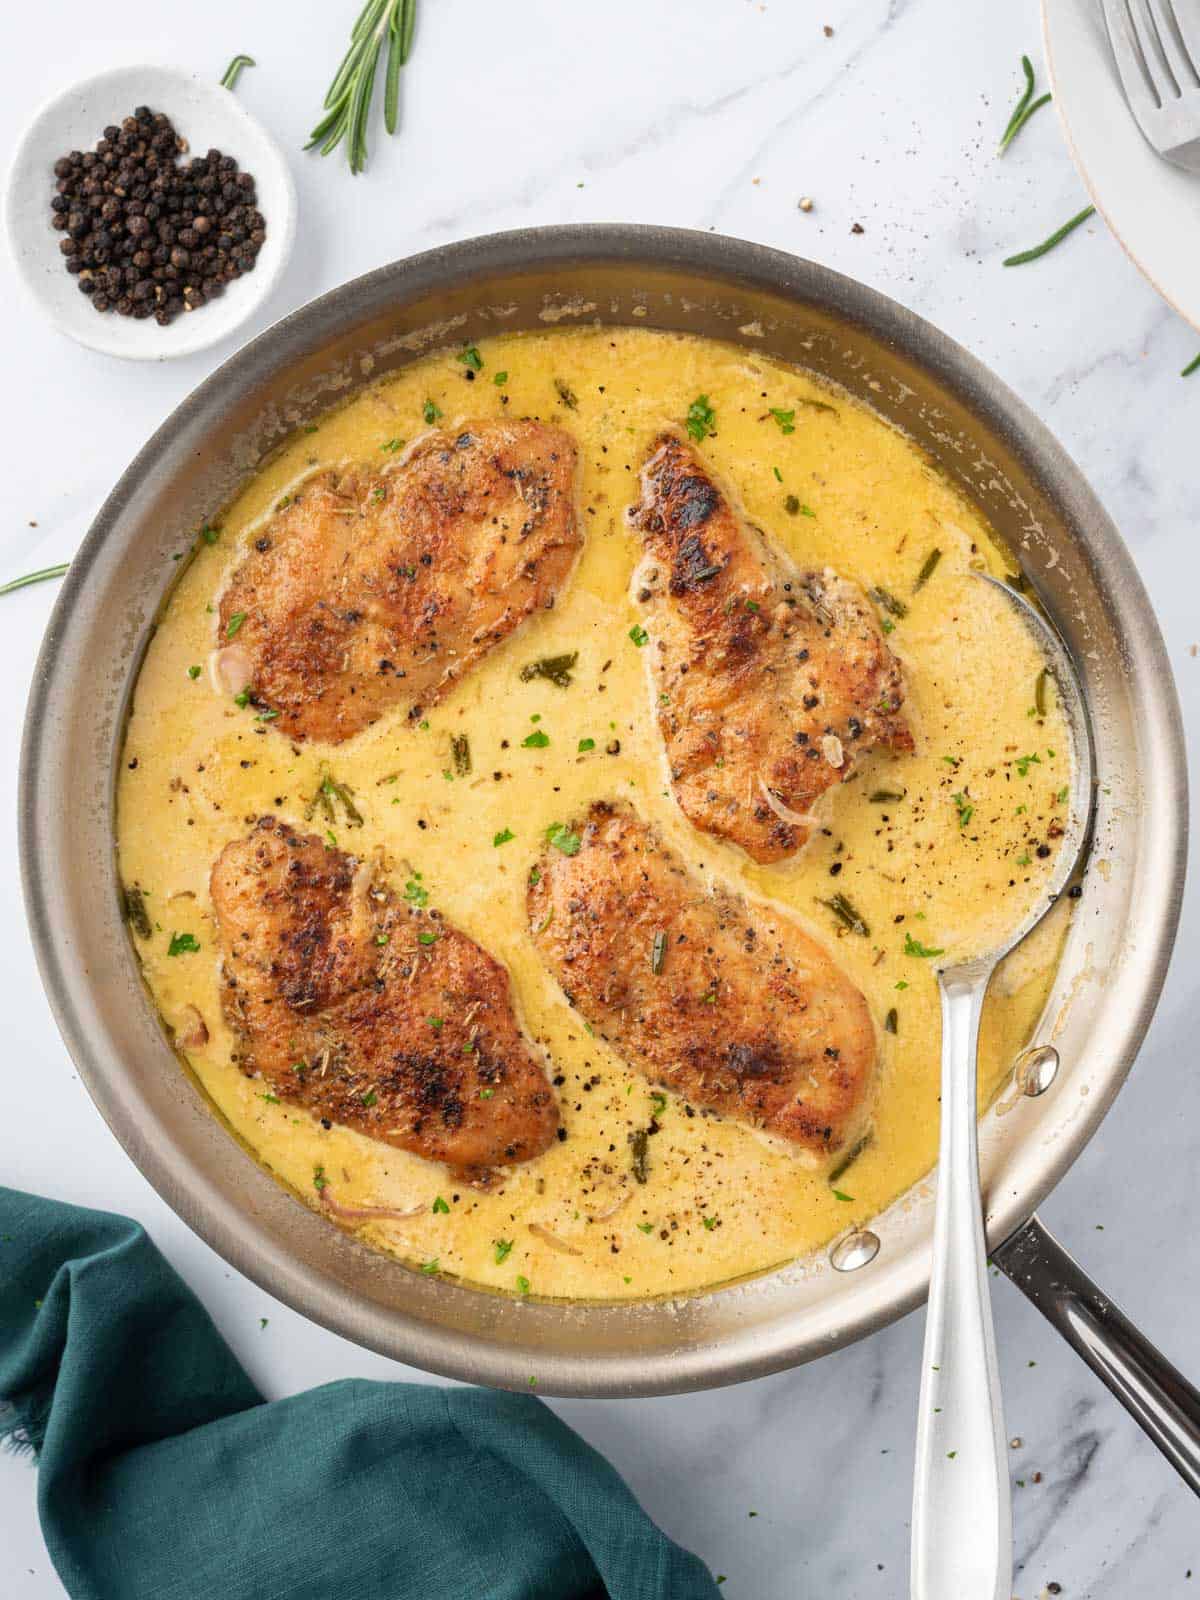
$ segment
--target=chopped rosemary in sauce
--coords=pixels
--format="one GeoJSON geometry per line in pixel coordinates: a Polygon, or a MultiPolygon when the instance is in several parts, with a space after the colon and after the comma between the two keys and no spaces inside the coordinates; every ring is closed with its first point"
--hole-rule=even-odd
{"type": "Polygon", "coordinates": [[[145,941],[152,936],[153,928],[145,904],[144,892],[137,885],[124,888],[124,908],[126,917],[136,935],[145,941]]]}
{"type": "Polygon", "coordinates": [[[872,1138],[872,1134],[868,1133],[862,1136],[844,1155],[827,1176],[827,1182],[831,1185],[835,1184],[870,1145],[872,1138]]]}
{"type": "Polygon", "coordinates": [[[460,777],[469,775],[472,771],[472,761],[469,740],[466,734],[452,736],[451,741],[452,755],[455,773],[460,777]]]}
{"type": "MultiPolygon", "coordinates": [[[[385,441],[380,447],[383,452],[395,453],[403,448],[405,441],[397,437],[392,437],[385,441]]],[[[427,402],[427,406],[433,403],[427,402]]]]}
{"type": "Polygon", "coordinates": [[[870,935],[870,929],[861,915],[849,899],[841,892],[828,899],[818,898],[818,902],[831,911],[840,924],[850,932],[866,937],[870,935]]]}
{"type": "Polygon", "coordinates": [[[1029,767],[1034,764],[1041,764],[1039,755],[1035,752],[1017,757],[1014,763],[1022,779],[1028,775],[1029,767]]]}
{"type": "Polygon", "coordinates": [[[840,1202],[849,1203],[853,1203],[854,1197],[838,1189],[834,1188],[832,1190],[833,1197],[840,1202]]]}
{"type": "Polygon", "coordinates": [[[898,1012],[897,1008],[893,1007],[888,1012],[885,1018],[884,1025],[884,1030],[894,1035],[898,1034],[898,1012]]]}
{"type": "Polygon", "coordinates": [[[175,957],[185,953],[196,953],[202,948],[195,936],[189,932],[173,934],[170,939],[167,954],[171,957],[175,957]]]}
{"type": "Polygon", "coordinates": [[[336,780],[328,767],[323,765],[319,770],[319,781],[317,789],[307,803],[305,811],[305,820],[309,822],[319,809],[329,824],[338,822],[337,805],[343,808],[346,825],[352,827],[363,827],[364,819],[353,799],[354,792],[349,786],[336,780]]]}
{"type": "Polygon", "coordinates": [[[926,557],[920,569],[913,586],[913,593],[918,592],[929,581],[941,560],[943,552],[935,546],[926,557]]]}
{"type": "Polygon", "coordinates": [[[554,387],[560,399],[567,408],[573,410],[578,408],[578,398],[574,392],[562,378],[554,378],[554,387]]]}
{"type": "Polygon", "coordinates": [[[639,1129],[630,1134],[629,1138],[633,1176],[636,1182],[644,1185],[648,1180],[648,1156],[649,1134],[647,1129],[639,1129]]]}
{"type": "Polygon", "coordinates": [[[897,803],[903,800],[907,794],[905,790],[898,791],[883,789],[874,791],[868,796],[869,802],[877,804],[886,803],[897,803]]]}
{"type": "Polygon", "coordinates": [[[869,592],[871,598],[884,610],[894,617],[902,619],[908,614],[908,605],[896,596],[892,592],[881,586],[875,586],[869,592]]]}
{"type": "Polygon", "coordinates": [[[523,666],[519,674],[522,681],[528,682],[538,678],[545,678],[559,688],[568,688],[572,681],[572,672],[578,660],[578,652],[574,651],[560,655],[541,658],[523,666]]]}
{"type": "Polygon", "coordinates": [[[1047,682],[1049,675],[1049,668],[1043,667],[1039,672],[1035,680],[1034,700],[1036,713],[1039,717],[1045,717],[1047,713],[1047,682]]]}

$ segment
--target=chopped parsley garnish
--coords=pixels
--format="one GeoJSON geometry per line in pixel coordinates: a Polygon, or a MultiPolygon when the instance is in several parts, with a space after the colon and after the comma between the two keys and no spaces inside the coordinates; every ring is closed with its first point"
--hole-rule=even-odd
{"type": "Polygon", "coordinates": [[[841,1202],[848,1203],[852,1203],[855,1198],[836,1188],[831,1191],[835,1199],[841,1202]]]}
{"type": "Polygon", "coordinates": [[[200,528],[200,536],[208,545],[213,545],[218,541],[220,534],[221,528],[206,524],[200,528]]]}
{"type": "Polygon", "coordinates": [[[640,624],[635,624],[629,631],[628,636],[638,648],[644,647],[649,639],[649,635],[646,629],[640,624]]]}
{"type": "Polygon", "coordinates": [[[894,986],[896,990],[901,991],[905,990],[911,985],[905,980],[899,980],[894,986]]]}
{"type": "Polygon", "coordinates": [[[226,630],[226,638],[233,638],[237,633],[246,619],[246,612],[236,612],[230,618],[226,630]]]}
{"type": "Polygon", "coordinates": [[[710,405],[707,394],[701,394],[691,403],[686,416],[685,424],[688,435],[696,442],[700,442],[715,432],[716,413],[710,405]]]}
{"type": "Polygon", "coordinates": [[[507,827],[494,835],[492,843],[494,847],[498,847],[514,839],[516,835],[507,827]]]}
{"type": "Polygon", "coordinates": [[[424,403],[422,411],[423,421],[430,426],[442,417],[443,413],[433,400],[427,398],[424,403]]]}
{"type": "Polygon", "coordinates": [[[436,1031],[441,1029],[444,1024],[444,1018],[433,1016],[427,1016],[427,1023],[436,1031]]]}
{"type": "Polygon", "coordinates": [[[546,836],[548,843],[556,848],[566,855],[572,857],[579,853],[582,841],[580,835],[571,831],[567,826],[561,823],[554,823],[547,830],[546,836]]]}
{"type": "Polygon", "coordinates": [[[187,670],[189,678],[193,680],[197,679],[201,676],[202,668],[198,665],[191,665],[187,670]]]}
{"type": "Polygon", "coordinates": [[[442,1196],[438,1195],[434,1200],[432,1206],[433,1213],[438,1214],[449,1214],[450,1208],[448,1204],[442,1196]]]}
{"type": "Polygon", "coordinates": [[[424,1275],[438,1275],[440,1268],[438,1257],[433,1259],[422,1264],[420,1270],[424,1275]]]}
{"type": "Polygon", "coordinates": [[[377,1094],[373,1089],[361,1097],[361,1102],[364,1108],[371,1108],[377,1104],[378,1098],[377,1094]]]}
{"type": "Polygon", "coordinates": [[[504,386],[508,380],[508,373],[506,369],[498,372],[494,375],[493,382],[496,386],[504,386]]]}
{"type": "Polygon", "coordinates": [[[473,345],[468,345],[458,356],[458,360],[474,373],[482,370],[484,363],[477,348],[473,345]]]}
{"type": "Polygon", "coordinates": [[[522,740],[522,748],[546,748],[550,743],[550,739],[544,730],[536,729],[522,740]]]}
{"type": "Polygon", "coordinates": [[[1057,793],[1056,798],[1059,803],[1063,803],[1067,800],[1069,791],[1068,786],[1063,786],[1057,793]]]}
{"type": "MultiPolygon", "coordinates": [[[[516,1287],[521,1295],[529,1295],[531,1287],[529,1280],[524,1275],[518,1274],[516,1278],[516,1287]]],[[[536,1381],[531,1378],[530,1381],[531,1385],[536,1381]]]]}
{"type": "Polygon", "coordinates": [[[267,1103],[276,1105],[280,1104],[280,1100],[276,1095],[270,1092],[267,1092],[262,1095],[263,1100],[267,1103]]]}
{"type": "Polygon", "coordinates": [[[328,1181],[325,1174],[325,1170],[323,1165],[319,1165],[314,1168],[313,1184],[318,1193],[322,1192],[326,1186],[328,1181]]]}
{"type": "Polygon", "coordinates": [[[480,1088],[479,1097],[486,1100],[493,1098],[496,1091],[491,1087],[480,1088]]]}
{"type": "Polygon", "coordinates": [[[716,1227],[718,1219],[716,1216],[704,1216],[702,1219],[703,1226],[707,1231],[711,1231],[716,1227]]]}
{"type": "Polygon", "coordinates": [[[936,957],[945,953],[944,949],[928,947],[914,938],[910,932],[905,932],[904,955],[925,959],[936,957]]]}
{"type": "Polygon", "coordinates": [[[247,707],[250,701],[250,690],[244,689],[234,696],[234,702],[238,707],[243,709],[247,707]]]}
{"type": "Polygon", "coordinates": [[[199,951],[201,947],[195,936],[189,932],[172,934],[168,949],[168,956],[174,957],[186,953],[194,953],[199,951]]]}
{"type": "Polygon", "coordinates": [[[1015,758],[1015,765],[1021,777],[1026,777],[1032,764],[1041,764],[1039,755],[1035,752],[1015,758]]]}
{"type": "Polygon", "coordinates": [[[668,1103],[666,1096],[660,1092],[655,1092],[651,1094],[652,1112],[655,1119],[659,1118],[665,1113],[668,1103]]]}
{"type": "Polygon", "coordinates": [[[952,796],[958,815],[959,828],[964,828],[969,824],[973,814],[973,806],[969,801],[964,793],[959,792],[952,796]]]}
{"type": "Polygon", "coordinates": [[[421,875],[417,874],[405,884],[404,897],[407,902],[419,908],[423,908],[429,901],[429,891],[418,881],[421,875]]]}
{"type": "Polygon", "coordinates": [[[577,750],[580,754],[589,752],[595,749],[596,741],[592,738],[586,737],[579,740],[577,750]]]}
{"type": "Polygon", "coordinates": [[[496,1264],[502,1264],[511,1252],[514,1244],[513,1240],[499,1239],[495,1241],[495,1251],[494,1258],[496,1264]]]}
{"type": "Polygon", "coordinates": [[[424,946],[429,946],[437,942],[439,935],[437,931],[421,931],[418,936],[419,943],[424,946]]]}
{"type": "MultiPolygon", "coordinates": [[[[393,437],[383,442],[380,447],[382,451],[390,453],[397,453],[404,445],[405,441],[397,437],[393,437]]],[[[426,402],[427,407],[433,404],[431,402],[426,402]]],[[[427,420],[432,420],[427,417],[427,420]]]]}
{"type": "Polygon", "coordinates": [[[636,1224],[637,1228],[645,1234],[649,1234],[653,1231],[654,1225],[652,1222],[636,1224]]]}
{"type": "Polygon", "coordinates": [[[775,420],[783,434],[792,434],[795,430],[795,409],[785,410],[777,408],[769,408],[769,413],[775,420]]]}

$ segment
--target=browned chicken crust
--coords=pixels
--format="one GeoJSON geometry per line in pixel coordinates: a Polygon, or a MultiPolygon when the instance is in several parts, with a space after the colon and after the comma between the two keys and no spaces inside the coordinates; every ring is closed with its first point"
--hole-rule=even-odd
{"type": "Polygon", "coordinates": [[[399,704],[415,720],[491,649],[537,611],[552,606],[582,543],[575,505],[576,446],[561,428],[534,421],[472,423],[454,436],[441,431],[424,438],[401,463],[376,471],[325,472],[304,484],[264,529],[220,600],[218,641],[240,657],[253,703],[276,714],[276,726],[292,738],[342,742],[399,704]]]}
{"type": "Polygon", "coordinates": [[[877,745],[906,753],[914,743],[900,712],[905,694],[899,665],[887,647],[872,606],[857,587],[831,572],[800,572],[732,508],[694,450],[677,437],[660,437],[643,470],[642,501],[631,511],[631,523],[642,532],[647,557],[636,574],[637,599],[646,605],[651,665],[674,794],[694,826],[738,845],[759,863],[777,861],[803,847],[812,828],[811,808],[824,792],[850,775],[857,756],[877,745]]]}
{"type": "Polygon", "coordinates": [[[632,1068],[700,1105],[768,1131],[820,1156],[830,1155],[857,1139],[868,1113],[876,1058],[876,1037],[865,999],[822,947],[783,917],[700,882],[630,806],[599,802],[573,827],[582,842],[574,856],[548,844],[528,888],[528,911],[535,944],[572,1004],[632,1068]]]}
{"type": "Polygon", "coordinates": [[[558,1126],[558,1109],[541,1062],[517,1024],[507,972],[494,958],[435,911],[402,901],[380,869],[269,816],[261,819],[249,835],[224,847],[210,878],[223,958],[223,1008],[240,1041],[239,1066],[249,1075],[260,1075],[279,1097],[369,1136],[481,1179],[492,1166],[528,1161],[549,1147],[558,1126]]]}

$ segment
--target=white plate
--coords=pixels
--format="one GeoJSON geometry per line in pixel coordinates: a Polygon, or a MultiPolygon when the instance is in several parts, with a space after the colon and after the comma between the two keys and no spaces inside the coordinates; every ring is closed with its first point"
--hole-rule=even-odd
{"type": "Polygon", "coordinates": [[[1041,0],[1047,64],[1056,105],[1077,167],[1096,207],[1131,259],[1162,297],[1192,325],[1200,329],[1200,177],[1160,159],[1140,131],[1126,103],[1113,57],[1099,0],[1041,0]]]}
{"type": "Polygon", "coordinates": [[[44,107],[21,140],[8,178],[6,220],[11,252],[21,278],[41,308],[60,330],[90,348],[128,359],[161,360],[202,350],[231,334],[273,292],[289,256],[295,232],[296,195],[291,175],[279,147],[231,93],[215,82],[170,68],[136,66],[111,70],[78,83],[44,107]],[[141,104],[166,114],[194,154],[215,147],[234,158],[256,178],[257,205],[266,219],[266,238],[252,271],[226,285],[225,294],[161,328],[151,317],[143,320],[95,311],[66,268],[58,245],[63,235],[51,227],[49,202],[54,192],[53,162],[72,150],[92,150],[108,124],[118,124],[141,104]]]}

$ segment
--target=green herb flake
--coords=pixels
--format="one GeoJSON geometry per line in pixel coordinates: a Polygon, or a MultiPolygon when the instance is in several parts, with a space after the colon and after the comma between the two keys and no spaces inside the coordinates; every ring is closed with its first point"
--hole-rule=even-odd
{"type": "Polygon", "coordinates": [[[924,587],[933,575],[942,558],[942,551],[935,546],[926,557],[919,571],[913,586],[914,594],[924,587]]]}
{"type": "Polygon", "coordinates": [[[415,907],[422,908],[427,905],[429,898],[429,892],[419,881],[421,876],[419,873],[406,882],[404,890],[404,900],[415,907]]]}
{"type": "Polygon", "coordinates": [[[435,1214],[449,1214],[450,1210],[449,1203],[439,1194],[434,1200],[432,1206],[432,1212],[435,1214]]]}
{"type": "Polygon", "coordinates": [[[171,936],[167,953],[171,957],[176,957],[185,953],[197,953],[201,948],[200,944],[192,932],[176,933],[171,936]]]}
{"type": "Polygon", "coordinates": [[[952,799],[957,811],[959,827],[963,830],[970,823],[974,808],[964,793],[959,792],[953,795],[952,799]]]}
{"type": "Polygon", "coordinates": [[[433,945],[438,941],[439,935],[437,931],[423,931],[419,933],[418,938],[420,944],[427,947],[433,945]]]}
{"type": "Polygon", "coordinates": [[[509,375],[506,369],[498,372],[494,375],[493,382],[495,386],[502,387],[507,384],[509,375]]]}
{"type": "Polygon", "coordinates": [[[640,624],[635,624],[629,631],[628,636],[637,647],[641,648],[645,646],[649,639],[649,635],[646,629],[640,624]]]}
{"type": "Polygon", "coordinates": [[[1031,765],[1041,764],[1040,756],[1035,752],[1017,757],[1014,763],[1019,775],[1023,778],[1027,776],[1031,765]]]}
{"type": "Polygon", "coordinates": [[[556,686],[564,689],[570,686],[572,680],[572,672],[578,660],[578,650],[554,656],[545,657],[526,664],[521,668],[520,677],[522,681],[528,682],[538,678],[546,679],[556,686]]]}
{"type": "Polygon", "coordinates": [[[910,932],[906,932],[903,953],[908,956],[924,959],[934,958],[944,954],[944,949],[927,947],[919,941],[914,938],[910,932]]]}
{"type": "Polygon", "coordinates": [[[702,1224],[707,1231],[712,1231],[716,1226],[719,1219],[715,1216],[702,1216],[702,1224]]]}
{"type": "Polygon", "coordinates": [[[579,853],[582,842],[580,835],[572,831],[565,825],[561,823],[554,823],[547,829],[546,836],[548,843],[569,857],[573,857],[579,853]]]}
{"type": "Polygon", "coordinates": [[[550,745],[550,739],[544,730],[536,729],[522,740],[522,748],[544,748],[550,745]]]}
{"type": "Polygon", "coordinates": [[[440,1265],[438,1257],[425,1262],[421,1265],[420,1270],[422,1274],[431,1276],[436,1275],[440,1272],[440,1265]]]}
{"type": "Polygon", "coordinates": [[[226,637],[231,640],[239,631],[246,619],[247,614],[244,612],[236,612],[229,619],[226,629],[226,637]]]}
{"type": "Polygon", "coordinates": [[[497,1265],[502,1264],[513,1250],[514,1240],[499,1239],[495,1241],[494,1260],[497,1265]]]}
{"type": "Polygon", "coordinates": [[[457,356],[458,361],[470,370],[477,373],[483,369],[484,362],[476,346],[469,345],[457,356]]]}
{"type": "Polygon", "coordinates": [[[422,410],[423,421],[428,425],[432,425],[441,418],[443,414],[441,410],[432,399],[426,398],[422,410]]]}
{"type": "MultiPolygon", "coordinates": [[[[531,1286],[528,1278],[519,1273],[516,1278],[516,1286],[519,1293],[523,1296],[527,1296],[531,1290],[531,1286]]],[[[535,1380],[531,1379],[531,1385],[535,1380]]]]}
{"type": "Polygon", "coordinates": [[[364,1108],[370,1109],[376,1105],[378,1101],[378,1096],[374,1089],[361,1096],[361,1102],[364,1108]]]}
{"type": "Polygon", "coordinates": [[[197,679],[201,676],[202,668],[198,665],[190,665],[187,670],[188,677],[193,681],[197,679]]]}
{"type": "Polygon", "coordinates": [[[324,1190],[328,1182],[323,1165],[317,1165],[314,1170],[313,1181],[314,1188],[320,1193],[324,1190]]]}
{"type": "Polygon", "coordinates": [[[685,421],[686,432],[696,442],[701,442],[715,432],[716,413],[710,405],[707,394],[701,394],[690,404],[685,421]]]}
{"type": "Polygon", "coordinates": [[[554,378],[554,387],[562,403],[569,409],[573,410],[578,408],[578,397],[565,381],[560,378],[554,378]]]}
{"type": "Polygon", "coordinates": [[[279,1097],[270,1092],[266,1092],[261,1097],[266,1103],[276,1105],[280,1104],[279,1097]]]}
{"type": "Polygon", "coordinates": [[[636,1223],[638,1230],[648,1235],[653,1231],[654,1226],[654,1222],[636,1223]]]}
{"type": "Polygon", "coordinates": [[[841,892],[828,899],[819,898],[818,902],[831,911],[839,923],[849,932],[869,937],[870,929],[861,914],[849,899],[841,892]]]}
{"type": "Polygon", "coordinates": [[[514,832],[507,827],[493,835],[493,847],[499,847],[511,841],[515,838],[514,832]]]}
{"type": "Polygon", "coordinates": [[[795,409],[785,410],[777,408],[769,408],[769,415],[774,418],[779,427],[782,434],[786,435],[795,432],[795,409]]]}
{"type": "Polygon", "coordinates": [[[836,1200],[845,1203],[853,1203],[854,1197],[838,1189],[834,1188],[831,1192],[836,1200]]]}
{"type": "Polygon", "coordinates": [[[592,738],[586,737],[579,740],[577,748],[577,752],[580,754],[591,752],[596,748],[596,741],[592,738]]]}

